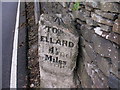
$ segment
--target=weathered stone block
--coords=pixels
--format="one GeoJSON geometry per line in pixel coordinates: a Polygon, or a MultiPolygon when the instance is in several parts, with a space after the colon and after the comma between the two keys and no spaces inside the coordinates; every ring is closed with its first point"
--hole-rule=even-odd
{"type": "Polygon", "coordinates": [[[74,4],[73,2],[68,2],[69,4],[69,11],[72,11],[74,4]]]}
{"type": "Polygon", "coordinates": [[[118,66],[119,58],[118,57],[120,56],[118,56],[120,52],[120,51],[117,47],[116,49],[116,45],[112,44],[110,41],[106,40],[103,38],[99,36],[95,35],[93,37],[94,47],[95,51],[101,55],[101,56],[111,58],[112,64],[111,62],[111,67],[110,72],[113,72],[118,78],[118,66]]]}
{"type": "Polygon", "coordinates": [[[95,27],[97,28],[94,28],[96,34],[100,35],[101,37],[105,37],[104,38],[109,40],[119,45],[120,45],[120,35],[112,32],[110,33],[109,33],[102,31],[103,30],[99,27],[95,27]]]}
{"type": "Polygon", "coordinates": [[[87,25],[83,25],[85,24],[81,25],[81,26],[80,30],[83,37],[86,41],[91,42],[92,42],[92,38],[94,31],[91,29],[93,28],[87,25]]]}
{"type": "Polygon", "coordinates": [[[105,25],[101,24],[98,24],[103,31],[110,32],[112,31],[112,27],[110,26],[105,25]]]}
{"type": "MultiPolygon", "coordinates": [[[[69,24],[74,21],[75,18],[72,13],[69,13],[66,15],[67,14],[63,15],[61,13],[60,19],[57,21],[64,22],[64,24],[70,25],[69,24]]],[[[58,15],[59,15],[59,14],[58,13],[58,15]]]]}
{"type": "Polygon", "coordinates": [[[83,51],[82,55],[83,53],[84,62],[87,63],[85,62],[90,63],[94,61],[88,56],[88,54],[84,48],[82,48],[82,53],[83,51]]]}
{"type": "Polygon", "coordinates": [[[109,61],[109,58],[106,58],[102,57],[98,54],[96,58],[96,61],[98,66],[103,73],[107,76],[111,75],[110,74],[110,62],[112,61],[109,61]]]}
{"type": "MultiPolygon", "coordinates": [[[[83,57],[79,56],[78,57],[78,61],[77,65],[78,63],[77,68],[77,73],[80,80],[81,80],[82,73],[84,69],[84,55],[83,57]]],[[[83,54],[82,50],[81,52],[81,56],[83,54]]]]}
{"type": "MultiPolygon", "coordinates": [[[[83,53],[84,59],[85,67],[87,71],[88,75],[89,75],[93,82],[93,86],[91,84],[92,89],[93,87],[97,88],[107,88],[108,87],[107,80],[107,79],[96,65],[97,65],[95,61],[93,65],[93,59],[92,59],[87,55],[88,51],[87,53],[85,49],[83,49],[83,51],[84,55],[83,53]]],[[[83,69],[83,68],[82,67],[82,69],[83,69]]],[[[81,74],[82,74],[82,73],[81,72],[81,74]]]]}
{"type": "Polygon", "coordinates": [[[120,19],[116,19],[118,20],[115,20],[113,27],[112,31],[113,29],[113,32],[115,32],[119,34],[120,34],[120,19]]]}
{"type": "Polygon", "coordinates": [[[107,38],[107,39],[119,45],[120,45],[120,35],[115,33],[110,33],[106,36],[107,38]]]}
{"type": "Polygon", "coordinates": [[[90,17],[91,16],[91,12],[86,10],[85,11],[85,15],[86,17],[90,17]]]}
{"type": "Polygon", "coordinates": [[[45,14],[57,14],[66,13],[67,9],[66,9],[58,2],[54,2],[50,1],[52,2],[41,2],[41,8],[42,6],[41,11],[41,12],[45,14]]]}
{"type": "Polygon", "coordinates": [[[97,53],[98,53],[102,56],[106,57],[110,57],[111,59],[119,61],[118,60],[118,53],[119,53],[117,48],[109,41],[97,35],[94,35],[93,37],[94,47],[97,53]]]}
{"type": "Polygon", "coordinates": [[[116,18],[116,14],[107,12],[104,12],[100,10],[95,10],[95,13],[105,18],[113,20],[116,18]]]}
{"type": "Polygon", "coordinates": [[[73,80],[73,76],[68,76],[70,77],[66,76],[61,76],[56,74],[50,73],[46,71],[41,68],[40,69],[40,74],[41,72],[40,76],[41,74],[40,78],[41,76],[40,81],[40,87],[43,88],[75,88],[75,86],[73,82],[74,78],[73,80]]]}
{"type": "Polygon", "coordinates": [[[91,13],[91,16],[94,21],[104,24],[111,26],[113,26],[113,21],[108,19],[106,19],[102,17],[101,16],[94,13],[91,13]]]}
{"type": "Polygon", "coordinates": [[[118,20],[120,20],[120,13],[118,16],[118,20]]]}
{"type": "Polygon", "coordinates": [[[86,5],[93,8],[100,8],[101,6],[99,1],[91,0],[92,1],[86,0],[86,5]]]}
{"type": "Polygon", "coordinates": [[[118,63],[119,62],[115,62],[114,64],[114,61],[111,65],[110,70],[110,72],[114,74],[114,76],[115,74],[117,78],[120,78],[118,68],[119,68],[118,63]]]}
{"type": "Polygon", "coordinates": [[[108,85],[109,83],[110,88],[118,88],[116,89],[120,88],[120,79],[119,79],[115,76],[111,74],[108,78],[109,78],[108,85]]]}
{"type": "Polygon", "coordinates": [[[105,88],[108,88],[109,87],[108,82],[108,77],[106,76],[105,75],[99,68],[99,66],[98,68],[96,63],[96,67],[93,67],[98,69],[95,70],[98,76],[99,77],[100,77],[105,88]]]}
{"type": "Polygon", "coordinates": [[[108,2],[104,3],[101,3],[101,10],[106,11],[118,13],[120,13],[120,4],[116,2],[108,2]]]}
{"type": "Polygon", "coordinates": [[[85,5],[85,9],[88,11],[93,11],[93,8],[89,6],[85,5]]]}
{"type": "Polygon", "coordinates": [[[68,8],[68,6],[67,2],[58,2],[63,6],[61,7],[68,8]]]}
{"type": "Polygon", "coordinates": [[[80,37],[80,41],[79,46],[81,47],[85,47],[85,41],[83,37],[81,35],[80,37]]]}
{"type": "MultiPolygon", "coordinates": [[[[53,78],[52,73],[54,75],[55,80],[59,80],[60,81],[60,83],[59,82],[54,87],[51,84],[49,84],[49,87],[53,87],[54,88],[54,87],[59,87],[62,86],[62,83],[61,82],[64,82],[62,81],[63,79],[58,78],[61,76],[61,78],[64,76],[68,78],[66,79],[68,81],[69,80],[69,82],[72,82],[70,77],[73,77],[73,72],[76,65],[76,58],[77,58],[77,54],[78,54],[78,41],[79,41],[79,37],[77,31],[72,26],[70,27],[70,25],[66,25],[64,26],[62,23],[58,23],[54,21],[55,18],[59,18],[56,15],[50,14],[48,15],[48,14],[42,14],[40,18],[40,21],[39,21],[39,30],[38,30],[38,33],[39,33],[39,40],[38,41],[39,42],[38,44],[39,44],[38,56],[39,55],[39,65],[40,65],[40,70],[44,70],[46,73],[50,73],[51,74],[51,78],[53,78]]],[[[46,80],[44,76],[44,73],[40,73],[41,76],[41,80],[45,81],[44,80],[46,80]]],[[[52,82],[52,79],[46,83],[54,83],[54,81],[52,82]]],[[[70,83],[66,83],[67,85],[71,85],[70,83]]],[[[47,78],[47,76],[50,74],[46,75],[46,78],[47,78]]],[[[65,84],[66,88],[68,87],[65,84]]],[[[71,87],[74,87],[74,86],[71,86],[71,87]]]]}
{"type": "Polygon", "coordinates": [[[99,74],[101,73],[99,69],[97,68],[95,64],[91,63],[85,63],[85,67],[89,76],[90,76],[93,82],[93,87],[91,88],[108,88],[108,86],[106,82],[106,76],[105,78],[102,74],[101,77],[99,74]]]}
{"type": "Polygon", "coordinates": [[[90,17],[86,17],[86,21],[87,25],[93,26],[97,26],[99,24],[90,17]]]}
{"type": "Polygon", "coordinates": [[[105,87],[104,86],[104,85],[101,79],[95,74],[94,73],[93,78],[94,86],[92,87],[97,88],[107,88],[105,87]]]}
{"type": "Polygon", "coordinates": [[[94,50],[94,48],[93,43],[91,43],[85,42],[85,49],[87,53],[87,54],[90,58],[92,62],[95,62],[95,59],[97,55],[94,50]]]}
{"type": "Polygon", "coordinates": [[[87,11],[85,9],[81,9],[79,12],[78,18],[83,21],[87,20],[86,19],[86,15],[85,11],[87,11]]]}
{"type": "Polygon", "coordinates": [[[85,21],[86,20],[85,15],[86,17],[85,11],[86,10],[82,9],[79,11],[73,11],[73,14],[75,18],[79,18],[80,20],[85,21]]]}
{"type": "Polygon", "coordinates": [[[93,83],[91,78],[86,71],[86,69],[84,68],[82,73],[80,74],[82,74],[81,77],[81,84],[83,88],[92,88],[93,83]]]}
{"type": "Polygon", "coordinates": [[[79,19],[76,19],[76,23],[80,25],[78,28],[79,29],[80,29],[82,24],[83,25],[87,24],[79,19]]]}

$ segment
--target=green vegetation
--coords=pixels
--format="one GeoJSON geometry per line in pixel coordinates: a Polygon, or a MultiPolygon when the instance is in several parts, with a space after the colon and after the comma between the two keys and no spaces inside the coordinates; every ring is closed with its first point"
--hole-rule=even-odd
{"type": "Polygon", "coordinates": [[[72,9],[73,11],[77,11],[80,7],[80,2],[75,2],[75,4],[74,4],[72,9]]]}

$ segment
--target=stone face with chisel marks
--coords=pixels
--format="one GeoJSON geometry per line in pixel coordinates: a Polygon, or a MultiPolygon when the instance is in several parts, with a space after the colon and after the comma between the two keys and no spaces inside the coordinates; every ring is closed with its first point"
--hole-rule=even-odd
{"type": "Polygon", "coordinates": [[[49,16],[51,15],[43,14],[45,15],[41,15],[39,25],[39,51],[38,49],[39,57],[40,72],[41,77],[42,87],[50,87],[55,88],[53,87],[61,88],[61,87],[65,88],[74,87],[73,78],[73,71],[76,65],[76,60],[78,52],[78,39],[79,37],[77,33],[74,28],[71,27],[60,23],[59,24],[55,22],[54,21],[56,17],[55,15],[49,16]],[[64,78],[63,77],[67,78],[66,79],[66,84],[63,85],[64,78]],[[45,85],[45,83],[48,83],[48,86],[45,85]],[[49,79],[47,78],[48,76],[49,74],[49,79]]]}
{"type": "Polygon", "coordinates": [[[107,3],[102,3],[101,6],[101,10],[106,11],[118,13],[120,13],[120,4],[116,2],[105,2],[107,3]]]}

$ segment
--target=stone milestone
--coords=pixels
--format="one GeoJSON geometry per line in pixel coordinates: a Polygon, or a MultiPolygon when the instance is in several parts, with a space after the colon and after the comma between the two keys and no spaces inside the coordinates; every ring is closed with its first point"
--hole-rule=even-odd
{"type": "Polygon", "coordinates": [[[41,87],[46,88],[66,88],[74,87],[73,76],[73,72],[76,65],[76,60],[78,52],[78,39],[79,39],[78,35],[76,31],[72,26],[68,25],[62,24],[55,22],[55,19],[58,18],[55,14],[53,15],[43,14],[40,16],[39,27],[39,31],[38,29],[39,37],[39,51],[38,49],[39,59],[40,72],[41,82],[41,87]],[[64,81],[64,85],[63,83],[64,81]]]}

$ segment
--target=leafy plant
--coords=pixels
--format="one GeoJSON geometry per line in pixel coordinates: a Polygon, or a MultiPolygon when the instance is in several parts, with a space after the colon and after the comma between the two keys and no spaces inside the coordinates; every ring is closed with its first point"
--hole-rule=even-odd
{"type": "Polygon", "coordinates": [[[72,10],[77,11],[80,7],[80,2],[75,2],[75,4],[73,6],[72,10]]]}

